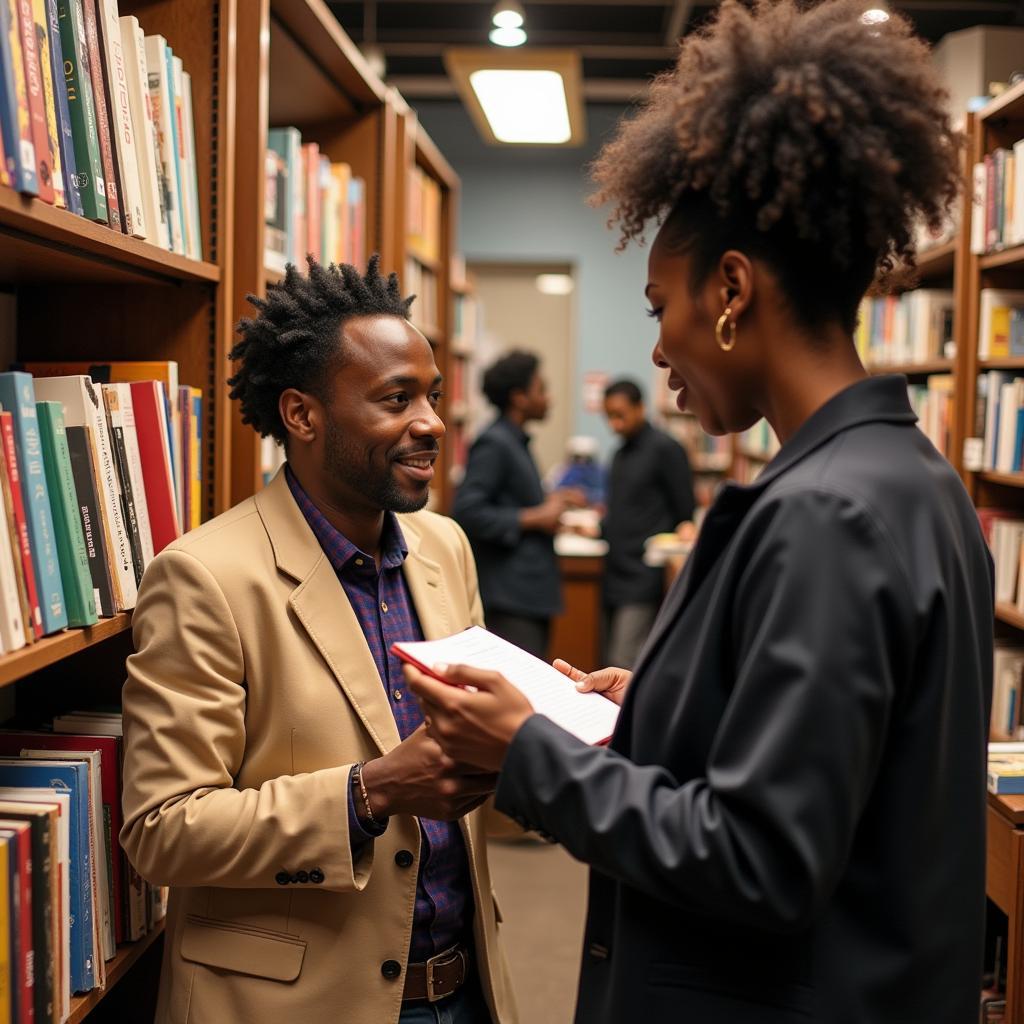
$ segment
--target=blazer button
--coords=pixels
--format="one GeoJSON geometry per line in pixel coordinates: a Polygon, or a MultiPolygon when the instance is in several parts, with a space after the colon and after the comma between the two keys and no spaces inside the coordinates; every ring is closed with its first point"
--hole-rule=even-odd
{"type": "Polygon", "coordinates": [[[323,883],[325,876],[321,869],[315,868],[309,872],[309,881],[315,884],[319,884],[323,883]]]}
{"type": "Polygon", "coordinates": [[[409,868],[414,862],[414,856],[410,851],[402,849],[398,851],[395,856],[395,863],[402,868],[409,868]]]}
{"type": "Polygon", "coordinates": [[[291,880],[291,876],[285,871],[281,871],[276,874],[275,879],[276,883],[280,885],[287,885],[291,880]]]}
{"type": "Polygon", "coordinates": [[[402,968],[400,963],[395,960],[386,960],[381,966],[381,972],[384,977],[389,980],[395,980],[400,976],[402,968]]]}
{"type": "Polygon", "coordinates": [[[308,883],[310,876],[305,870],[301,870],[295,874],[295,882],[302,884],[308,883]]]}

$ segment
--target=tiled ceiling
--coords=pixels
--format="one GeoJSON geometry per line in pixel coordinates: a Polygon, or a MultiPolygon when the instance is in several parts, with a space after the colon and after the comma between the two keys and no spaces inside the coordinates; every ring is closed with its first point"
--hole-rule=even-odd
{"type": "MultiPolygon", "coordinates": [[[[607,0],[524,0],[529,45],[577,48],[582,58],[587,101],[621,103],[632,97],[651,76],[672,65],[675,39],[707,18],[717,3],[690,0],[633,0],[627,4],[607,0]]],[[[384,55],[387,77],[408,99],[449,99],[455,94],[443,68],[443,49],[455,45],[486,45],[494,0],[366,0],[362,2],[331,0],[329,5],[345,30],[359,45],[374,44],[384,55]]],[[[912,19],[918,32],[933,43],[949,32],[977,25],[1024,25],[1024,0],[898,0],[890,4],[912,19]]]]}

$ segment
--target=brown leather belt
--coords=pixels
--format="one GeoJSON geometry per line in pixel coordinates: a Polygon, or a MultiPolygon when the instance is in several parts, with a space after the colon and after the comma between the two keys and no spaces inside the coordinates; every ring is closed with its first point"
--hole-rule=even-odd
{"type": "Polygon", "coordinates": [[[408,963],[403,994],[403,1002],[425,1001],[433,1003],[452,995],[464,985],[469,975],[470,960],[468,948],[460,943],[424,962],[408,963]]]}

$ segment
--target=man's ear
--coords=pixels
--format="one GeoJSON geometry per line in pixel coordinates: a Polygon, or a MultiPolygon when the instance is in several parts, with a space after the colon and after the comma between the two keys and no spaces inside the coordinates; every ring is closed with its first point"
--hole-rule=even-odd
{"type": "Polygon", "coordinates": [[[290,439],[301,444],[311,444],[322,434],[324,423],[324,410],[321,402],[313,396],[293,388],[283,390],[279,398],[279,412],[290,439]]]}

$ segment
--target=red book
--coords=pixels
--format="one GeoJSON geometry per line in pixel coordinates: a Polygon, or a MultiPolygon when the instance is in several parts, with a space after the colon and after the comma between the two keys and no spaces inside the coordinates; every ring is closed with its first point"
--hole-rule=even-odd
{"type": "Polygon", "coordinates": [[[20,756],[23,750],[99,751],[101,755],[101,799],[105,813],[109,815],[109,860],[112,867],[116,943],[128,941],[125,918],[128,894],[125,889],[125,877],[124,857],[118,838],[122,824],[121,797],[121,759],[120,740],[116,737],[43,732],[0,732],[0,757],[20,756]]]}
{"type": "Polygon", "coordinates": [[[15,842],[10,861],[17,873],[16,900],[12,908],[14,925],[11,934],[13,948],[11,960],[17,971],[11,986],[15,995],[17,1012],[11,1019],[19,1024],[35,1024],[32,918],[31,851],[31,825],[23,821],[0,819],[0,833],[14,833],[15,842]]]}
{"type": "Polygon", "coordinates": [[[135,418],[136,430],[142,463],[144,487],[150,521],[154,553],[158,553],[180,535],[171,464],[168,448],[168,432],[163,387],[157,380],[130,383],[135,418]]]}
{"type": "Polygon", "coordinates": [[[20,30],[32,139],[34,145],[38,178],[39,198],[52,205],[55,201],[47,122],[46,100],[31,0],[17,0],[17,16],[20,30]]]}
{"type": "Polygon", "coordinates": [[[30,612],[29,620],[34,635],[38,640],[43,634],[42,617],[32,559],[23,493],[16,452],[12,412],[0,412],[0,437],[4,466],[10,486],[18,545],[23,569],[30,612]]]}

